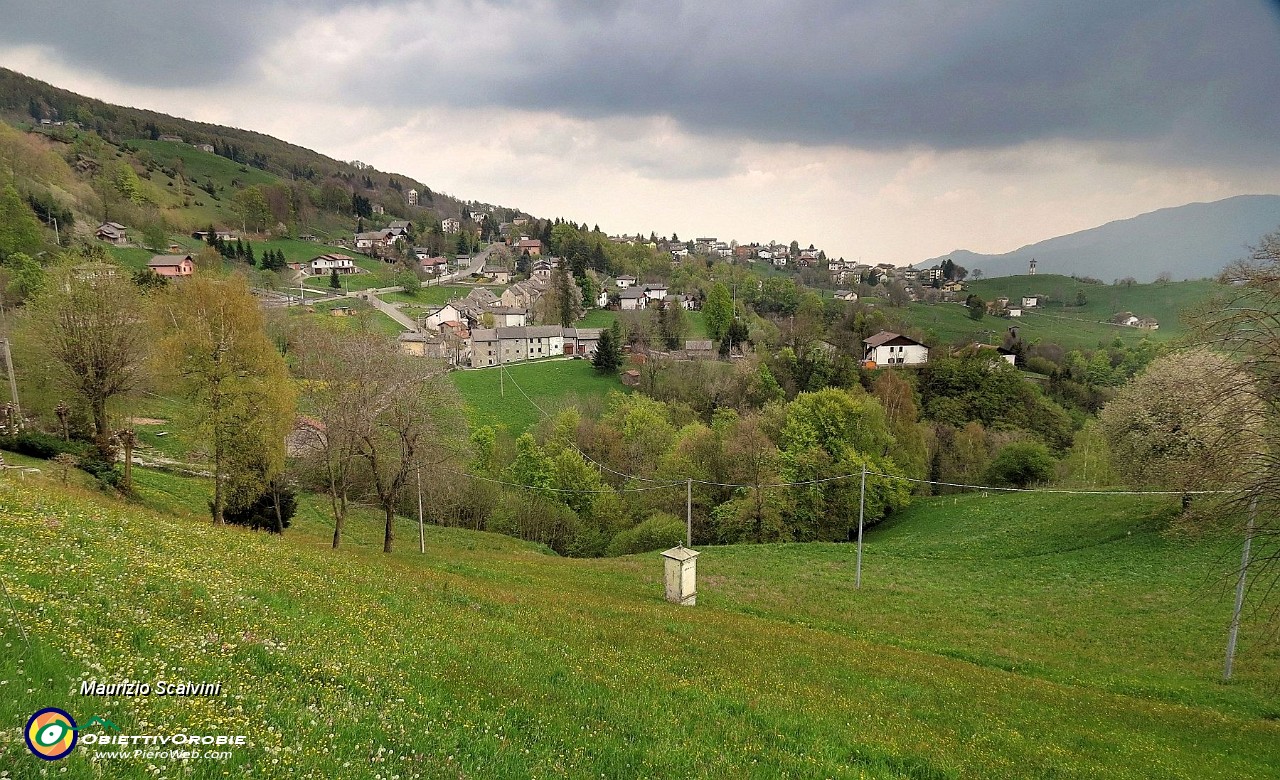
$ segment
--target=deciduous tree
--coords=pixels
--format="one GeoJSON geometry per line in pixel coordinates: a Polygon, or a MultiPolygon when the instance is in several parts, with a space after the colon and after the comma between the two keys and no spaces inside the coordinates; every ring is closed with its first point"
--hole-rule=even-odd
{"type": "Polygon", "coordinates": [[[157,324],[165,334],[158,351],[159,365],[169,373],[193,405],[200,431],[207,437],[214,473],[214,496],[210,506],[214,522],[222,525],[228,498],[254,500],[283,468],[286,437],[294,422],[294,393],[283,359],[265,332],[262,313],[245,280],[237,275],[224,279],[201,273],[165,291],[157,309],[157,324]]]}

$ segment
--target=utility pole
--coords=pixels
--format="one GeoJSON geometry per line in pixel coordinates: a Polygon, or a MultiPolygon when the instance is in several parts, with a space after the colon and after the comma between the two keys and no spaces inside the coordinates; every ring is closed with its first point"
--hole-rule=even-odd
{"type": "Polygon", "coordinates": [[[23,419],[19,399],[15,373],[14,371],[10,348],[10,341],[7,339],[2,340],[3,346],[3,353],[10,392],[16,415],[16,425],[21,428],[23,419]]]}
{"type": "Polygon", "coordinates": [[[691,490],[692,480],[688,477],[687,482],[686,522],[687,524],[687,532],[686,547],[692,547],[692,531],[691,490]]]}
{"type": "Polygon", "coordinates": [[[863,549],[863,535],[865,500],[865,492],[867,472],[865,464],[862,469],[861,479],[860,500],[857,545],[857,560],[856,567],[855,588],[860,588],[861,584],[862,557],[863,549]]]}
{"type": "Polygon", "coordinates": [[[1223,681],[1229,681],[1231,677],[1245,589],[1247,569],[1250,560],[1251,541],[1254,533],[1257,508],[1257,496],[1250,499],[1249,511],[1241,564],[1236,590],[1233,615],[1230,628],[1223,677],[1223,681]]]}
{"type": "Polygon", "coordinates": [[[420,467],[415,468],[417,484],[418,510],[418,520],[420,536],[420,553],[425,553],[425,539],[424,530],[423,507],[422,489],[421,484],[420,467]]]}

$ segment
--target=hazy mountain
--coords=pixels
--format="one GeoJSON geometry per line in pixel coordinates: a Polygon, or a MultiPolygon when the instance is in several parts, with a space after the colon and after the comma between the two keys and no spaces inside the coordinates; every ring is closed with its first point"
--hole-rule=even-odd
{"type": "Polygon", "coordinates": [[[979,268],[986,277],[1027,273],[1029,260],[1036,258],[1038,273],[1090,276],[1107,282],[1130,276],[1142,282],[1153,281],[1160,273],[1169,272],[1176,281],[1214,276],[1227,264],[1246,255],[1248,245],[1256,244],[1262,235],[1280,228],[1280,195],[1244,195],[1208,203],[1195,203],[1163,209],[1029,245],[1008,253],[989,255],[962,250],[921,262],[917,267],[928,267],[948,258],[971,271],[979,268]]]}

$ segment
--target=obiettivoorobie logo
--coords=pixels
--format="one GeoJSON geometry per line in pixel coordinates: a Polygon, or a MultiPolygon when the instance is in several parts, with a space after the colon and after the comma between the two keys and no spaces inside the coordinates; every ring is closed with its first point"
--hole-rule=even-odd
{"type": "Polygon", "coordinates": [[[26,744],[33,754],[44,760],[55,761],[63,758],[72,752],[77,742],[77,726],[71,715],[63,710],[56,708],[44,708],[33,714],[27,723],[24,733],[26,744]]]}

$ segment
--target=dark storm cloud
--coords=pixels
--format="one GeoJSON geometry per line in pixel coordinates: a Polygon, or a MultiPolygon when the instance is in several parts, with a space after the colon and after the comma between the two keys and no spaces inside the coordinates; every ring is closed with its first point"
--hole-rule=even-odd
{"type": "MultiPolygon", "coordinates": [[[[741,138],[882,149],[918,145],[941,149],[991,148],[1052,139],[1101,141],[1186,162],[1273,160],[1280,147],[1280,19],[1276,4],[1256,0],[1075,0],[1020,0],[960,3],[901,0],[789,0],[615,0],[611,2],[512,0],[429,0],[401,6],[392,30],[330,82],[350,102],[518,107],[585,117],[669,115],[691,130],[741,138]]],[[[0,41],[49,43],[70,59],[118,77],[156,86],[232,79],[295,23],[283,5],[214,0],[193,8],[173,2],[102,4],[92,15],[0,1],[0,10],[18,23],[0,27],[0,41]],[[149,30],[141,42],[131,32],[149,30]]],[[[334,0],[327,5],[309,4],[308,16],[341,6],[334,0]]],[[[347,14],[375,6],[348,3],[347,14]]]]}
{"type": "MultiPolygon", "coordinates": [[[[0,0],[0,44],[18,45],[35,44],[53,48],[66,63],[132,84],[155,87],[184,87],[226,83],[245,76],[262,49],[288,30],[298,7],[280,0],[202,0],[196,3],[179,0],[95,0],[91,2],[0,0]]],[[[344,6],[343,0],[322,0],[306,4],[307,13],[323,12],[344,6]]]]}

